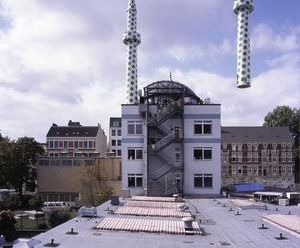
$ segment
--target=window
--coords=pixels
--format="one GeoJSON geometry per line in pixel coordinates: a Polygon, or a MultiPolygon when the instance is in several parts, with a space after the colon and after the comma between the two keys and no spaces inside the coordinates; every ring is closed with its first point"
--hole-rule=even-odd
{"type": "Polygon", "coordinates": [[[87,148],[87,141],[84,141],[84,148],[87,148]]]}
{"type": "Polygon", "coordinates": [[[286,144],[284,142],[281,146],[282,151],[283,150],[286,150],[286,144]]]}
{"type": "Polygon", "coordinates": [[[53,148],[53,141],[50,141],[49,145],[50,143],[50,148],[53,148]]]}
{"type": "Polygon", "coordinates": [[[72,148],[73,146],[73,141],[69,141],[69,147],[72,148]]]}
{"type": "Polygon", "coordinates": [[[281,157],[281,161],[284,162],[286,162],[286,154],[284,153],[282,153],[281,157]]]}
{"type": "Polygon", "coordinates": [[[141,174],[128,174],[128,187],[142,187],[143,185],[143,175],[141,174]]]}
{"type": "Polygon", "coordinates": [[[117,140],[117,146],[121,146],[121,140],[117,140]]]}
{"type": "Polygon", "coordinates": [[[232,174],[232,166],[229,166],[228,169],[228,175],[231,176],[232,174]]]}
{"type": "Polygon", "coordinates": [[[242,144],[238,144],[238,150],[241,151],[242,151],[242,144]]]}
{"type": "Polygon", "coordinates": [[[116,130],[114,129],[111,130],[111,135],[114,136],[116,136],[116,130]]]}
{"type": "Polygon", "coordinates": [[[195,121],[194,124],[194,134],[212,134],[212,121],[195,121]]]}
{"type": "Polygon", "coordinates": [[[194,177],[194,187],[197,188],[212,188],[213,186],[213,178],[212,174],[195,174],[194,177]]]}
{"type": "Polygon", "coordinates": [[[78,141],[75,141],[74,145],[76,149],[77,147],[78,149],[78,141]]]}
{"type": "Polygon", "coordinates": [[[128,148],[128,160],[138,160],[143,159],[143,152],[142,148],[128,148]]]}
{"type": "Polygon", "coordinates": [[[288,150],[291,150],[292,148],[292,143],[288,143],[287,146],[288,150]]]}
{"type": "Polygon", "coordinates": [[[237,156],[236,152],[232,152],[231,157],[231,162],[236,162],[237,160],[237,156]]]}
{"type": "Polygon", "coordinates": [[[54,144],[55,144],[55,148],[58,148],[58,141],[55,141],[54,144]]]}
{"type": "Polygon", "coordinates": [[[62,148],[63,148],[63,142],[61,140],[59,143],[59,147],[62,148]]]}
{"type": "Polygon", "coordinates": [[[194,159],[197,160],[211,160],[212,158],[212,148],[206,147],[201,147],[197,148],[194,148],[194,159]]]}
{"type": "Polygon", "coordinates": [[[238,155],[238,162],[241,163],[242,161],[242,152],[239,152],[238,155]]]}
{"type": "Polygon", "coordinates": [[[292,162],[292,153],[290,152],[288,152],[287,158],[287,162],[292,162]]]}
{"type": "Polygon", "coordinates": [[[118,127],[119,125],[119,121],[113,121],[113,125],[114,127],[118,127]]]}
{"type": "Polygon", "coordinates": [[[257,152],[258,148],[258,144],[254,144],[254,150],[256,150],[257,152]]]}
{"type": "Polygon", "coordinates": [[[258,160],[258,152],[254,152],[253,157],[254,162],[256,162],[257,164],[258,160]]]}
{"type": "Polygon", "coordinates": [[[89,148],[93,148],[93,142],[91,141],[89,141],[89,148]]]}
{"type": "Polygon", "coordinates": [[[128,130],[128,135],[137,135],[142,134],[142,121],[128,121],[128,127],[127,132],[128,130]]]}
{"type": "Polygon", "coordinates": [[[121,132],[120,128],[118,131],[117,129],[117,135],[120,136],[122,135],[121,132]]]}
{"type": "Polygon", "coordinates": [[[237,149],[237,145],[236,144],[232,144],[232,151],[236,151],[237,149]]]}
{"type": "Polygon", "coordinates": [[[83,144],[83,142],[81,141],[79,141],[79,148],[82,148],[83,144]]]}
{"type": "Polygon", "coordinates": [[[111,144],[112,146],[116,146],[116,140],[112,140],[111,144]]]}
{"type": "Polygon", "coordinates": [[[272,145],[272,149],[275,150],[276,150],[277,146],[277,144],[273,143],[272,145]]]}
{"type": "Polygon", "coordinates": [[[181,153],[180,148],[175,148],[175,161],[177,161],[177,162],[181,160],[181,153]]]}
{"type": "Polygon", "coordinates": [[[252,150],[252,144],[248,143],[250,144],[247,144],[247,150],[252,150]]]}
{"type": "Polygon", "coordinates": [[[121,156],[122,155],[121,150],[117,150],[117,156],[121,156]]]}
{"type": "Polygon", "coordinates": [[[68,148],[67,147],[68,142],[66,141],[64,141],[64,148],[68,148]]]}
{"type": "Polygon", "coordinates": [[[113,155],[116,155],[116,150],[114,149],[110,150],[113,151],[111,152],[115,154],[113,155]]]}

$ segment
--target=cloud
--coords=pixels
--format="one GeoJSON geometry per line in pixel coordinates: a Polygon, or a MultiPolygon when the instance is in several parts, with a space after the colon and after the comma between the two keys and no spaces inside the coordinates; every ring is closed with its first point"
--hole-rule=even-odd
{"type": "Polygon", "coordinates": [[[179,45],[175,45],[169,48],[168,50],[168,54],[173,58],[182,63],[193,60],[197,60],[205,58],[213,60],[219,59],[221,57],[219,56],[224,56],[230,54],[232,54],[234,50],[233,49],[232,44],[228,39],[224,39],[221,44],[215,44],[211,42],[207,44],[200,44],[192,46],[179,45]]]}
{"type": "Polygon", "coordinates": [[[280,29],[275,31],[272,27],[263,23],[259,23],[254,29],[252,37],[252,44],[253,50],[267,50],[281,52],[286,52],[300,49],[300,26],[284,27],[282,26],[277,29],[280,29]]]}
{"type": "MultiPolygon", "coordinates": [[[[107,131],[109,117],[121,115],[121,103],[125,102],[125,85],[126,49],[122,42],[122,35],[126,28],[126,15],[127,1],[95,0],[21,0],[0,0],[0,126],[1,132],[13,138],[25,135],[36,137],[40,141],[45,141],[45,136],[52,122],[63,125],[69,120],[79,121],[85,125],[95,125],[99,122],[107,131]]],[[[142,36],[142,43],[138,50],[139,58],[139,89],[156,80],[169,79],[169,65],[172,69],[173,79],[189,85],[201,98],[210,97],[214,103],[222,103],[222,122],[227,125],[259,125],[264,115],[276,105],[283,104],[297,106],[299,74],[299,55],[295,56],[298,50],[299,40],[299,27],[281,28],[279,32],[264,24],[259,25],[253,32],[258,45],[255,51],[269,51],[268,40],[274,40],[276,44],[271,44],[272,52],[266,61],[268,67],[253,79],[252,88],[245,90],[240,90],[235,87],[235,78],[221,74],[219,67],[224,67],[233,76],[235,65],[233,61],[236,19],[232,11],[232,5],[226,1],[212,0],[208,1],[190,0],[183,1],[173,0],[138,1],[138,29],[142,36]],[[202,68],[213,68],[209,71],[202,68]]]]}

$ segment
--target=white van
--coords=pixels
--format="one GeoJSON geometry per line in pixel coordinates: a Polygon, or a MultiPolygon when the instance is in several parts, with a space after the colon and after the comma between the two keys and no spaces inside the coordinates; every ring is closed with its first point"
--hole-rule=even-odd
{"type": "Polygon", "coordinates": [[[43,212],[48,213],[56,211],[67,210],[68,210],[69,206],[66,202],[44,202],[42,209],[43,212]]]}

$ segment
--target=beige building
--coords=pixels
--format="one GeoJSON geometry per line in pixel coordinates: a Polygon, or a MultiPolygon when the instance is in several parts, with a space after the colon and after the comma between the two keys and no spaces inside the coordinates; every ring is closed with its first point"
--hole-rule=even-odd
{"type": "Polygon", "coordinates": [[[100,165],[105,176],[114,190],[114,194],[120,194],[121,170],[121,160],[113,157],[109,158],[106,157],[107,142],[107,138],[103,130],[100,125],[94,126],[83,126],[78,122],[74,122],[70,120],[67,126],[60,126],[53,124],[48,131],[47,136],[46,156],[38,158],[37,167],[37,190],[44,201],[63,201],[72,202],[80,200],[80,190],[81,188],[80,177],[82,173],[82,165],[93,166],[95,163],[100,165]]]}
{"type": "Polygon", "coordinates": [[[293,156],[292,136],[289,131],[288,127],[222,127],[222,131],[221,135],[222,143],[221,153],[222,159],[222,186],[226,186],[231,184],[256,182],[261,183],[268,187],[275,187],[286,188],[295,184],[295,164],[293,156]]]}
{"type": "Polygon", "coordinates": [[[74,202],[80,200],[81,182],[80,184],[83,163],[91,167],[94,164],[98,164],[103,172],[108,181],[109,185],[113,188],[114,194],[119,195],[121,194],[121,160],[115,157],[94,159],[90,158],[83,159],[74,157],[72,158],[40,158],[38,162],[37,171],[37,182],[38,180],[37,188],[38,192],[42,197],[42,201],[59,201],[74,202]]]}

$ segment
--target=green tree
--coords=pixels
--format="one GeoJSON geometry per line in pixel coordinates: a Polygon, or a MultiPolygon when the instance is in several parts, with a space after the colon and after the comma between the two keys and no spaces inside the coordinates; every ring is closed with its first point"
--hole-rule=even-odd
{"type": "Polygon", "coordinates": [[[17,190],[21,199],[22,199],[22,189],[24,184],[35,180],[36,176],[36,166],[37,157],[44,152],[43,148],[32,138],[28,137],[21,137],[16,141],[5,139],[0,142],[0,184],[4,186],[11,187],[17,190]]]}
{"type": "Polygon", "coordinates": [[[299,137],[300,129],[300,108],[292,108],[288,106],[277,106],[273,111],[268,113],[265,117],[263,126],[270,127],[285,127],[283,126],[289,127],[289,129],[293,137],[293,142],[295,153],[295,165],[296,175],[296,182],[299,182],[299,155],[300,151],[299,144],[300,135],[299,137]]]}

